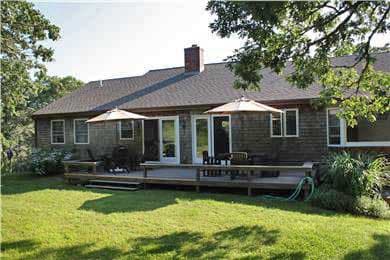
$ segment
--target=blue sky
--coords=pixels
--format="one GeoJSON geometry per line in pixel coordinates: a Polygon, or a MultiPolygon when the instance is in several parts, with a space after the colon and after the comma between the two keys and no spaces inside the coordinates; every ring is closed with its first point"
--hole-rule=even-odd
{"type": "Polygon", "coordinates": [[[139,75],[151,69],[179,66],[184,66],[184,48],[196,43],[205,49],[205,63],[219,62],[232,53],[234,49],[241,46],[242,41],[236,38],[222,39],[212,33],[208,27],[211,17],[209,13],[205,11],[206,1],[163,2],[92,3],[59,3],[55,2],[35,3],[36,7],[51,21],[61,28],[61,40],[48,44],[55,49],[55,61],[47,64],[50,75],[72,75],[84,81],[139,75]]]}
{"type": "MultiPolygon", "coordinates": [[[[35,2],[36,7],[51,21],[61,28],[61,40],[48,44],[55,49],[55,61],[47,64],[49,74],[62,76],[71,75],[85,81],[140,75],[152,69],[180,66],[184,65],[184,48],[196,43],[205,49],[205,63],[219,62],[233,53],[234,49],[239,48],[243,43],[239,38],[222,39],[211,32],[208,26],[212,18],[205,9],[207,1],[178,0],[158,1],[132,1],[128,2],[100,1],[96,2],[84,0],[84,2],[72,0],[65,3],[55,1],[45,2],[35,2]]],[[[379,46],[390,41],[390,34],[386,35],[378,35],[374,37],[374,45],[379,46]]]]}

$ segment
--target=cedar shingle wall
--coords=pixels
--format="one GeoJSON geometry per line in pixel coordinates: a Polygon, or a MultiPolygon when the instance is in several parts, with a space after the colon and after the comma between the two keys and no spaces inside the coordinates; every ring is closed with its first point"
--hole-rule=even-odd
{"type": "Polygon", "coordinates": [[[232,147],[233,151],[246,151],[258,153],[265,153],[281,161],[295,161],[320,160],[323,155],[327,153],[326,118],[326,114],[325,110],[317,111],[308,106],[299,106],[299,137],[270,137],[270,117],[269,113],[241,113],[232,115],[232,147]]]}
{"type": "MultiPolygon", "coordinates": [[[[95,157],[99,157],[105,154],[110,154],[115,146],[120,145],[127,145],[131,151],[138,153],[142,152],[141,122],[134,121],[134,140],[119,140],[119,127],[117,127],[115,122],[94,123],[89,125],[89,144],[74,144],[73,127],[73,118],[67,118],[65,121],[65,145],[55,145],[51,144],[50,135],[50,119],[36,119],[37,127],[37,145],[42,148],[45,147],[64,148],[72,151],[81,159],[90,159],[87,153],[87,149],[91,149],[95,157]]],[[[55,118],[59,120],[64,118],[55,118]]]]}
{"type": "MultiPolygon", "coordinates": [[[[326,130],[326,114],[325,110],[317,111],[308,106],[299,106],[299,137],[270,138],[270,119],[268,113],[249,113],[233,114],[231,118],[232,122],[232,147],[233,151],[246,151],[260,153],[266,153],[277,158],[282,161],[294,161],[319,160],[323,155],[327,153],[326,130]]],[[[114,122],[96,123],[90,125],[89,132],[90,144],[74,144],[73,135],[73,118],[65,118],[66,136],[66,145],[50,145],[50,119],[37,119],[37,141],[38,147],[67,147],[67,149],[74,150],[78,153],[83,160],[88,158],[86,150],[87,148],[91,149],[96,157],[106,154],[110,154],[115,146],[118,144],[128,145],[130,149],[138,153],[142,153],[142,144],[141,121],[135,121],[134,127],[135,133],[134,140],[119,140],[119,133],[114,122]]],[[[177,113],[173,112],[147,114],[147,116],[166,116],[179,115],[179,119],[180,153],[181,163],[192,163],[192,126],[191,115],[196,114],[202,114],[203,111],[182,111],[177,113]]]]}

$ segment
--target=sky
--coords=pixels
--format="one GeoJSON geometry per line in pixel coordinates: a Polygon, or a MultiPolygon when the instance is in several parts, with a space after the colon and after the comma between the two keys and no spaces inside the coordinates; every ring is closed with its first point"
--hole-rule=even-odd
{"type": "Polygon", "coordinates": [[[53,23],[61,28],[61,39],[47,44],[56,50],[54,56],[55,61],[47,64],[49,74],[61,76],[71,75],[86,82],[96,80],[141,75],[152,69],[184,66],[184,48],[196,43],[204,49],[205,63],[220,62],[243,44],[241,39],[235,38],[223,39],[212,33],[208,26],[213,17],[205,9],[207,1],[182,1],[180,2],[143,2],[109,3],[105,2],[91,3],[81,3],[35,2],[35,6],[53,23]]]}
{"type": "MultiPolygon", "coordinates": [[[[196,43],[204,49],[205,63],[221,62],[236,49],[243,45],[243,41],[234,36],[228,39],[222,39],[217,35],[212,33],[208,26],[213,18],[205,9],[207,1],[201,0],[169,0],[165,1],[149,0],[130,0],[119,2],[104,0],[69,0],[63,3],[54,0],[45,2],[34,2],[36,7],[53,23],[61,28],[61,40],[46,43],[55,50],[54,61],[46,64],[50,75],[66,76],[71,75],[86,82],[96,80],[141,75],[152,69],[184,66],[184,48],[196,43]]],[[[373,46],[381,46],[386,42],[390,42],[390,35],[374,35],[373,46]]]]}

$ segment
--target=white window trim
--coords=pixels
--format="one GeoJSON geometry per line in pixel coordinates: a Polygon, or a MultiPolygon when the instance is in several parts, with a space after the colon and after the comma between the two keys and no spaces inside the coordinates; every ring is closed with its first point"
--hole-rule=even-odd
{"type": "Polygon", "coordinates": [[[124,120],[120,120],[119,123],[119,132],[120,140],[134,140],[134,120],[131,120],[132,136],[131,138],[123,138],[122,135],[122,121],[124,120]]]}
{"type": "Polygon", "coordinates": [[[283,131],[284,137],[299,137],[299,109],[297,108],[292,108],[290,109],[283,109],[283,131]],[[288,111],[295,111],[296,115],[296,134],[294,135],[287,135],[286,130],[287,132],[286,121],[286,112],[288,111]]]}
{"type": "Polygon", "coordinates": [[[333,110],[337,111],[339,109],[334,107],[332,108],[327,108],[326,113],[326,118],[327,138],[327,143],[328,147],[386,147],[390,146],[390,141],[376,141],[368,142],[370,141],[356,142],[348,142],[346,133],[347,127],[346,121],[343,119],[339,119],[340,121],[340,144],[329,144],[329,122],[328,118],[329,110],[333,110]]]}
{"type": "Polygon", "coordinates": [[[73,132],[74,144],[89,144],[90,138],[89,140],[90,136],[89,129],[89,125],[87,122],[87,130],[88,136],[87,140],[88,139],[86,143],[82,143],[76,142],[76,129],[75,125],[76,126],[75,122],[78,121],[85,121],[89,119],[87,118],[78,118],[73,120],[73,132]]]}
{"type": "Polygon", "coordinates": [[[50,140],[51,144],[65,144],[65,120],[63,119],[59,119],[55,120],[51,120],[50,123],[50,140]],[[53,136],[52,132],[53,128],[53,122],[63,122],[63,136],[64,142],[59,143],[57,142],[53,142],[53,136]]]}
{"type": "Polygon", "coordinates": [[[270,114],[270,131],[271,135],[269,135],[273,138],[292,137],[299,137],[299,109],[297,108],[289,108],[287,109],[282,109],[283,112],[281,113],[280,118],[280,122],[281,134],[279,135],[274,135],[273,132],[273,116],[271,112],[270,114]],[[296,134],[294,135],[287,135],[286,132],[286,111],[295,111],[296,113],[296,134]]]}

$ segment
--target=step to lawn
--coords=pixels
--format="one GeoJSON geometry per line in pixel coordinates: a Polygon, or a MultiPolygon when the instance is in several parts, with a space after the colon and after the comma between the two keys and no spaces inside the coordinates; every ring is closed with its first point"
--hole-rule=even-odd
{"type": "Polygon", "coordinates": [[[90,180],[88,181],[92,184],[93,183],[100,183],[98,184],[105,183],[115,184],[126,185],[132,185],[137,186],[141,184],[138,182],[117,181],[105,180],[95,179],[97,180],[90,180]]]}
{"type": "Polygon", "coordinates": [[[97,188],[102,189],[119,190],[136,191],[138,190],[138,188],[130,187],[114,186],[104,185],[100,185],[88,184],[83,187],[90,188],[97,188]]]}

